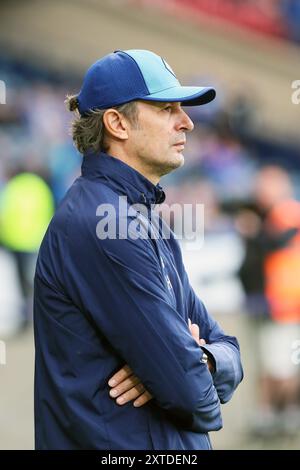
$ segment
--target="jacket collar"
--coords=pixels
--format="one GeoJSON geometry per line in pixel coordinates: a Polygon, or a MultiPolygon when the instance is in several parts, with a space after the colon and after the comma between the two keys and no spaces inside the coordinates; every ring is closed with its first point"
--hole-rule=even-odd
{"type": "Polygon", "coordinates": [[[91,179],[100,179],[106,182],[107,185],[122,195],[126,195],[129,203],[132,204],[140,203],[148,205],[162,203],[165,199],[165,194],[162,188],[159,184],[155,185],[136,170],[131,167],[120,160],[103,152],[96,153],[88,153],[84,155],[81,167],[82,172],[82,176],[91,179]]]}

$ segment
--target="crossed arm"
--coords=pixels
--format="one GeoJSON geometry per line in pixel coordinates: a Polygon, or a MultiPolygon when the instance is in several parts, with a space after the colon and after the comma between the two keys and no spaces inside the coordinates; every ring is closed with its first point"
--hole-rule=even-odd
{"type": "Polygon", "coordinates": [[[222,425],[220,403],[228,400],[241,379],[238,344],[234,338],[226,336],[219,326],[209,314],[190,286],[181,259],[175,261],[182,284],[182,291],[185,295],[181,314],[170,299],[169,291],[155,249],[148,240],[140,239],[121,238],[117,240],[106,239],[101,241],[87,236],[79,257],[77,248],[80,229],[69,234],[67,249],[68,284],[70,295],[78,306],[91,318],[101,334],[108,338],[112,346],[128,367],[117,376],[117,386],[109,383],[113,388],[117,388],[115,399],[120,403],[121,396],[135,387],[134,394],[125,395],[125,400],[136,400],[147,391],[151,396],[145,394],[135,405],[144,404],[144,400],[153,398],[157,405],[168,413],[183,428],[196,432],[207,432],[220,429],[222,425]],[[216,364],[216,371],[212,376],[204,360],[204,353],[213,357],[216,364]],[[187,312],[193,325],[188,328],[182,312],[187,312]],[[201,345],[198,327],[208,344],[201,345]],[[126,380],[126,384],[118,385],[126,380]]]}
{"type": "MultiPolygon", "coordinates": [[[[109,379],[108,385],[111,387],[110,392],[110,396],[115,399],[118,405],[123,405],[133,400],[133,406],[139,407],[144,405],[154,397],[146,390],[137,375],[136,377],[133,372],[127,364],[109,379]]],[[[189,329],[193,337],[199,346],[203,346],[207,343],[205,340],[200,338],[200,332],[198,324],[193,324],[189,318],[189,329]]],[[[212,374],[214,371],[214,366],[210,358],[208,358],[207,365],[212,374]]]]}

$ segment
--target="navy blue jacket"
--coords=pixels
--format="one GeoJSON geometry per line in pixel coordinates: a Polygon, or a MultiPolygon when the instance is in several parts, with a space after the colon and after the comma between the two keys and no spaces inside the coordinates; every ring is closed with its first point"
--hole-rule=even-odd
{"type": "Polygon", "coordinates": [[[104,153],[87,155],[83,158],[82,175],[72,185],[52,219],[41,245],[35,274],[34,317],[36,357],[35,380],[35,437],[37,449],[207,449],[211,447],[207,432],[219,430],[222,426],[220,404],[229,400],[242,377],[238,340],[225,334],[215,320],[210,316],[190,285],[182,260],[180,249],[172,231],[169,238],[164,235],[165,224],[157,223],[151,205],[164,200],[164,194],[160,186],[156,186],[132,168],[119,160],[104,153]],[[142,407],[134,408],[133,401],[121,406],[109,395],[108,381],[126,362],[154,398],[142,407]],[[199,325],[202,337],[207,341],[206,349],[215,358],[216,370],[212,376],[202,359],[203,352],[189,332],[188,319],[199,325]],[[122,210],[136,203],[143,203],[147,213],[128,212],[122,210]],[[110,237],[102,234],[110,225],[110,237]],[[116,219],[116,237],[112,238],[116,219]],[[153,229],[151,239],[146,235],[153,229]]]}

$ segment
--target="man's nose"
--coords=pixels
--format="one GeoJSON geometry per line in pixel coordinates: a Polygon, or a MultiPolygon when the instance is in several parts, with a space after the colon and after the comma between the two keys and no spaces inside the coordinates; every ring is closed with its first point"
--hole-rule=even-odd
{"type": "Polygon", "coordinates": [[[186,131],[191,131],[194,129],[194,125],[193,122],[186,113],[182,110],[181,109],[181,114],[180,119],[181,117],[179,124],[179,129],[183,129],[186,131]]]}

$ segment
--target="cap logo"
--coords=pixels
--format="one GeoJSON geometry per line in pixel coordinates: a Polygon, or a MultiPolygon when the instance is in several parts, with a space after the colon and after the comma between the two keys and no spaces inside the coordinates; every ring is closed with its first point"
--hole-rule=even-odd
{"type": "Polygon", "coordinates": [[[169,64],[162,58],[163,63],[167,70],[177,79],[177,78],[173,70],[169,64]]]}

